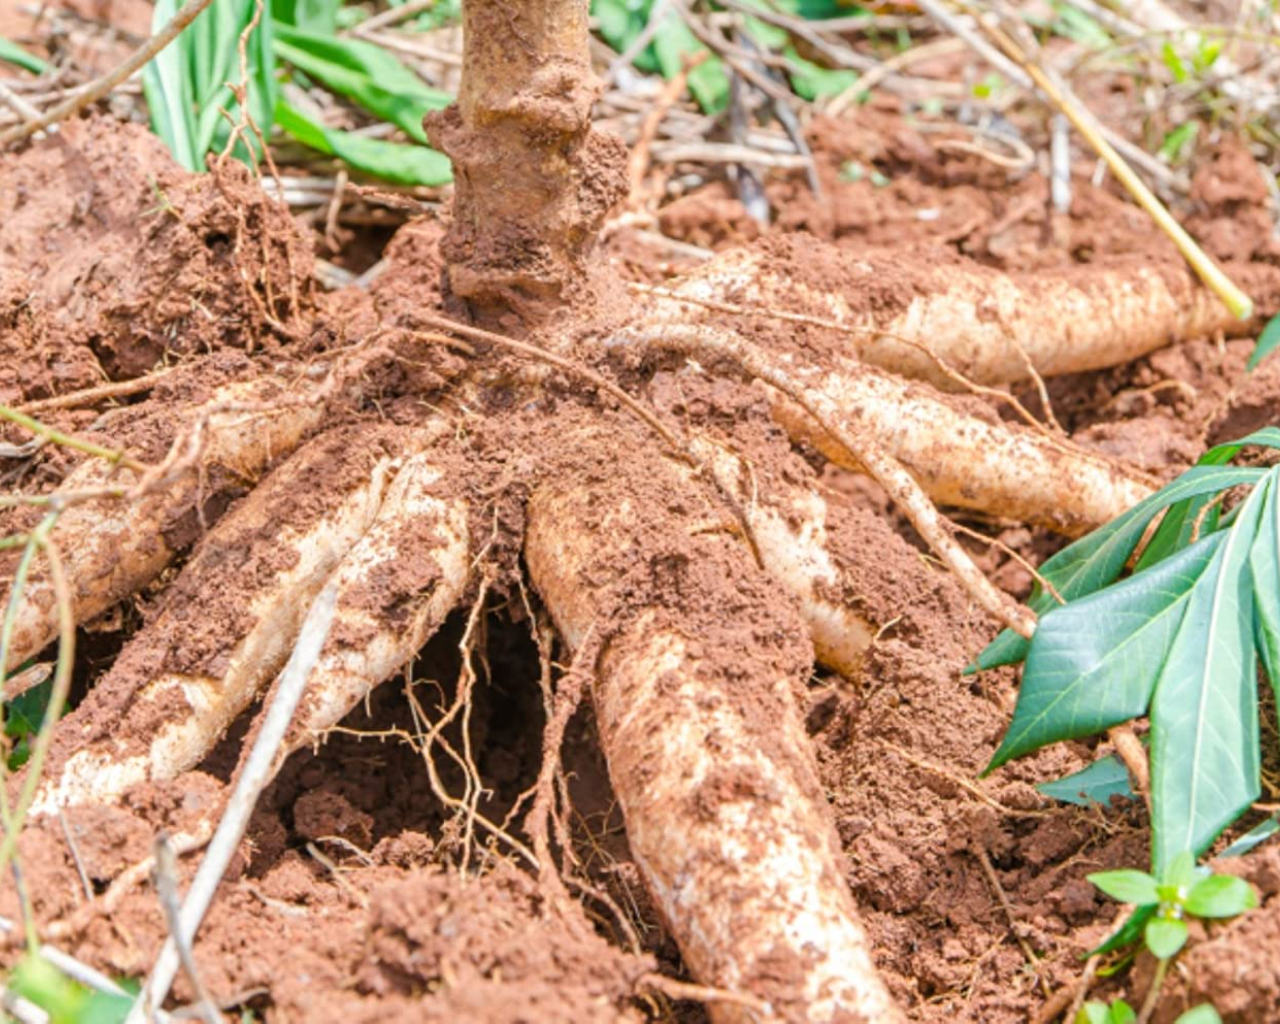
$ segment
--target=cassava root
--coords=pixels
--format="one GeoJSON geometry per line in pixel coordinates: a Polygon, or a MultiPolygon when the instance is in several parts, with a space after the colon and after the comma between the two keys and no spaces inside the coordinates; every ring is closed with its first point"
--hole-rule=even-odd
{"type": "MultiPolygon", "coordinates": [[[[1078,536],[1106,524],[1152,493],[1158,484],[1151,476],[1105,456],[1082,449],[1062,438],[999,421],[979,407],[965,408],[954,398],[874,369],[851,363],[821,373],[818,385],[847,423],[864,432],[907,468],[934,502],[1048,527],[1067,536],[1078,536]]],[[[833,463],[855,471],[866,472],[856,459],[795,402],[770,387],[769,395],[773,416],[795,441],[808,442],[833,463]]],[[[795,362],[788,352],[779,356],[786,364],[795,362]]]]}
{"type": "Polygon", "coordinates": [[[288,655],[308,604],[330,579],[340,595],[337,617],[288,748],[313,740],[412,655],[460,596],[467,577],[467,536],[463,503],[433,493],[442,474],[424,448],[440,430],[346,429],[316,439],[280,467],[210,532],[166,595],[164,606],[151,629],[134,639],[62,729],[76,747],[57,751],[36,805],[37,812],[89,802],[114,802],[127,788],[147,780],[172,778],[201,761],[234,718],[270,683],[288,655]],[[244,610],[222,603],[206,638],[191,637],[181,654],[158,649],[151,637],[183,632],[185,624],[210,615],[209,594],[219,589],[246,603],[244,610]],[[337,476],[328,467],[336,454],[352,447],[356,438],[368,454],[337,476]],[[322,501],[310,500],[302,511],[285,510],[300,488],[325,478],[322,501]],[[74,729],[79,721],[110,724],[108,734],[95,738],[74,729]],[[391,566],[399,566],[398,588],[385,585],[391,566]],[[185,709],[175,722],[173,704],[185,709]]]}
{"type": "MultiPolygon", "coordinates": [[[[76,622],[88,621],[135,592],[159,574],[184,545],[174,537],[187,535],[184,519],[199,519],[200,510],[213,506],[236,488],[253,484],[272,460],[292,451],[320,422],[324,411],[320,404],[289,401],[283,382],[269,377],[224,385],[204,404],[179,412],[179,419],[189,427],[192,465],[176,479],[159,481],[153,490],[130,494],[142,481],[140,473],[90,458],[73,470],[55,495],[73,496],[105,490],[119,490],[122,495],[72,503],[61,514],[56,536],[68,567],[76,622]]],[[[57,620],[51,581],[44,575],[32,574],[19,605],[6,669],[12,669],[43,649],[56,634],[57,620]]]]}
{"type": "MultiPolygon", "coordinates": [[[[804,681],[813,656],[852,677],[881,626],[851,605],[829,532],[841,514],[815,490],[812,475],[761,481],[747,456],[702,432],[686,436],[692,466],[658,455],[654,435],[603,428],[574,435],[569,442],[582,452],[612,452],[627,435],[628,473],[612,460],[585,478],[574,468],[535,477],[526,548],[529,569],[571,651],[580,651],[588,629],[605,631],[601,657],[589,666],[602,738],[638,863],[698,979],[749,1000],[714,1007],[716,1021],[746,1020],[751,999],[764,999],[785,1020],[900,1020],[875,972],[841,873],[840,854],[807,746],[800,710],[804,681]],[[782,983],[768,969],[779,949],[797,958],[796,981],[782,983]],[[729,505],[739,511],[753,545],[744,544],[729,505]],[[709,478],[730,503],[710,499],[709,478]]],[[[233,718],[270,684],[297,633],[301,611],[329,580],[339,591],[337,620],[283,750],[318,741],[372,687],[405,664],[467,590],[472,572],[467,504],[441,481],[462,479],[471,467],[438,447],[444,430],[362,425],[337,442],[328,433],[302,447],[206,535],[159,605],[159,612],[60,732],[66,737],[38,808],[117,798],[131,783],[173,776],[199,762],[233,718]],[[253,621],[225,628],[206,650],[198,625],[213,593],[241,595],[253,621]],[[318,470],[324,445],[369,456],[340,484],[318,470]],[[77,733],[76,726],[115,707],[126,743],[77,733]],[[191,664],[170,664],[157,646],[195,629],[191,664]],[[308,522],[290,525],[277,510],[301,502],[310,506],[308,522]]],[[[767,332],[801,337],[771,352],[772,414],[790,433],[851,466],[861,448],[826,432],[777,387],[788,380],[819,402],[823,423],[864,440],[902,464],[933,499],[1082,533],[1145,495],[1149,481],[1048,435],[1008,428],[958,402],[854,361],[842,330],[840,351],[813,340],[826,328],[780,329],[764,317],[767,332]]],[[[172,546],[151,552],[167,518],[195,509],[198,491],[174,489],[120,504],[77,504],[78,533],[95,534],[95,517],[171,493],[173,503],[134,514],[127,538],[143,553],[107,588],[89,571],[76,617],[85,618],[154,578],[177,553],[172,546]]],[[[257,445],[263,435],[241,429],[245,418],[209,419],[206,465],[217,443],[232,446],[216,462],[247,483],[319,425],[320,405],[289,404],[276,412],[273,439],[241,458],[236,444],[257,445]]],[[[711,364],[729,348],[686,343],[663,345],[693,317],[681,303],[643,315],[629,333],[641,351],[673,348],[711,364]]],[[[132,482],[99,467],[90,484],[132,482]]],[[[84,564],[105,558],[101,539],[84,549],[84,564]]],[[[755,319],[735,321],[745,335],[760,336],[755,319]]],[[[41,634],[28,628],[25,653],[41,634]]]]}
{"type": "MultiPolygon", "coordinates": [[[[889,1024],[903,1020],[879,980],[842,875],[840,848],[816,774],[798,703],[812,654],[801,624],[775,597],[733,531],[709,525],[728,514],[703,497],[686,467],[639,445],[631,449],[632,473],[623,479],[595,468],[559,477],[530,496],[526,554],[530,575],[570,650],[577,650],[593,628],[604,640],[591,671],[599,731],[615,793],[623,810],[632,852],[690,968],[703,983],[765,999],[778,1017],[790,1021],[889,1024]]],[[[717,1024],[752,1020],[749,1009],[719,1002],[709,1008],[717,1024]]],[[[615,442],[604,425],[583,443],[607,453],[615,442]]]]}
{"type": "MultiPolygon", "coordinates": [[[[1254,333],[1260,320],[1240,321],[1181,264],[1134,259],[1009,275],[940,252],[934,262],[919,253],[863,256],[792,239],[774,239],[759,245],[722,254],[695,272],[676,289],[650,297],[638,320],[668,319],[779,333],[779,319],[792,321],[786,332],[818,361],[853,359],[952,391],[958,386],[938,362],[978,385],[1014,384],[1031,378],[1031,370],[1045,377],[1120,365],[1178,340],[1222,334],[1229,336],[1254,333]]],[[[1233,275],[1254,297],[1259,317],[1280,309],[1280,270],[1252,264],[1233,268],[1233,275]]]]}

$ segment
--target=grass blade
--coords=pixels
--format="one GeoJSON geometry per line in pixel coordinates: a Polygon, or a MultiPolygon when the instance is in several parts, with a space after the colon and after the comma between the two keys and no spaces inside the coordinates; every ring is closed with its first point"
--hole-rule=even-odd
{"type": "Polygon", "coordinates": [[[340,158],[353,168],[399,184],[435,186],[451,181],[451,164],[446,156],[424,146],[399,144],[359,136],[319,125],[283,100],[276,105],[275,118],[280,127],[300,142],[321,152],[340,158]]]}
{"type": "Polygon", "coordinates": [[[1256,347],[1247,364],[1247,370],[1251,371],[1257,367],[1261,361],[1280,346],[1280,315],[1276,315],[1268,322],[1261,333],[1256,347]]]}
{"type": "MultiPolygon", "coordinates": [[[[164,141],[177,162],[192,172],[202,170],[202,152],[197,152],[195,143],[196,133],[194,102],[186,69],[185,31],[145,66],[143,73],[143,86],[153,130],[164,141]]],[[[156,32],[173,17],[177,9],[174,0],[157,0],[153,13],[152,28],[156,32]]]]}
{"type": "Polygon", "coordinates": [[[275,53],[290,64],[357,103],[376,116],[395,125],[416,141],[424,144],[428,141],[421,121],[427,112],[445,107],[453,100],[449,94],[429,87],[417,75],[380,47],[363,41],[328,38],[280,25],[276,33],[275,53]]]}
{"type": "Polygon", "coordinates": [[[44,60],[30,53],[16,44],[4,38],[0,38],[0,60],[17,66],[33,74],[41,74],[47,69],[48,65],[44,60]]]}

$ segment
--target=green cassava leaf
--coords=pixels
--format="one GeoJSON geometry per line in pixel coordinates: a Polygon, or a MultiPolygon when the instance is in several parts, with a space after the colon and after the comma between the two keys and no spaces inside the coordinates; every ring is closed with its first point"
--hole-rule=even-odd
{"type": "Polygon", "coordinates": [[[7,39],[0,38],[0,61],[15,65],[33,74],[41,74],[47,69],[48,63],[7,39]]]}
{"type": "Polygon", "coordinates": [[[1236,916],[1257,906],[1257,899],[1253,889],[1244,879],[1226,875],[1213,875],[1195,883],[1183,905],[1189,913],[1202,918],[1227,918],[1236,916]]]}
{"type": "Polygon", "coordinates": [[[1265,326],[1259,337],[1258,342],[1247,364],[1247,369],[1251,371],[1264,359],[1280,346],[1280,315],[1275,315],[1265,326]]]}
{"type": "Polygon", "coordinates": [[[396,183],[435,186],[444,184],[451,180],[451,167],[447,157],[425,146],[399,144],[360,136],[319,125],[282,99],[275,110],[276,120],[282,129],[305,145],[341,159],[354,168],[396,183]]]}
{"type": "Polygon", "coordinates": [[[1202,852],[1235,817],[1256,798],[1260,787],[1260,770],[1250,550],[1258,530],[1262,510],[1271,491],[1270,481],[1252,491],[1231,528],[1199,543],[1224,538],[1191,593],[1184,618],[1159,671],[1151,708],[1152,731],[1151,768],[1153,819],[1153,861],[1159,874],[1179,851],[1202,852]]]}
{"type": "MultiPolygon", "coordinates": [[[[1221,520],[1221,509],[1212,494],[1204,494],[1175,503],[1168,509],[1155,534],[1147,544],[1134,570],[1139,572],[1176,551],[1188,546],[1198,534],[1203,537],[1217,529],[1221,520]]],[[[1280,447],[1280,429],[1268,427],[1254,433],[1245,438],[1216,446],[1205,452],[1196,465],[1223,465],[1229,462],[1246,446],[1280,447]]]]}
{"type": "MultiPolygon", "coordinates": [[[[1065,548],[1042,565],[1040,571],[1066,601],[1070,602],[1099,590],[1117,580],[1152,519],[1164,509],[1186,499],[1219,492],[1238,485],[1256,483],[1267,471],[1248,467],[1206,465],[1194,467],[1110,523],[1065,548]]],[[[1024,660],[1030,643],[1010,630],[1005,630],[983,651],[969,671],[987,669],[1024,660]]],[[[1029,604],[1042,615],[1055,605],[1053,597],[1038,588],[1029,604]]]]}
{"type": "Polygon", "coordinates": [[[1012,720],[987,770],[993,770],[1013,758],[1053,742],[1092,735],[1145,713],[1164,660],[1183,620],[1196,585],[1221,548],[1227,534],[1218,533],[1117,585],[1052,610],[1040,620],[1031,643],[1012,720]]]}
{"type": "Polygon", "coordinates": [[[1253,587],[1256,644],[1267,676],[1276,695],[1280,698],[1280,481],[1274,479],[1260,519],[1257,538],[1250,554],[1250,565],[1253,587]]]}
{"type": "Polygon", "coordinates": [[[1120,869],[1106,872],[1093,873],[1087,876],[1088,881],[1107,895],[1120,902],[1143,906],[1159,903],[1159,897],[1156,879],[1149,874],[1135,869],[1120,869]]]}
{"type": "Polygon", "coordinates": [[[1216,504],[1214,495],[1201,495],[1180,502],[1169,508],[1152,538],[1147,544],[1134,568],[1135,573],[1141,572],[1172,554],[1189,546],[1198,537],[1208,536],[1218,528],[1221,518],[1220,503],[1216,504]]]}
{"type": "Polygon", "coordinates": [[[1053,781],[1037,784],[1035,788],[1044,795],[1054,799],[1080,806],[1088,806],[1095,803],[1105,807],[1110,805],[1111,797],[1134,798],[1127,769],[1118,756],[1111,754],[1095,761],[1084,769],[1053,781]]]}
{"type": "Polygon", "coordinates": [[[1186,924],[1183,920],[1156,916],[1147,921],[1143,933],[1145,944],[1152,954],[1161,959],[1167,959],[1175,955],[1181,950],[1187,939],[1188,932],[1186,924]]]}
{"type": "Polygon", "coordinates": [[[1244,448],[1250,446],[1274,448],[1280,448],[1280,427],[1271,426],[1260,429],[1242,438],[1218,445],[1205,452],[1198,461],[1197,465],[1214,464],[1224,464],[1232,459],[1244,448]]]}

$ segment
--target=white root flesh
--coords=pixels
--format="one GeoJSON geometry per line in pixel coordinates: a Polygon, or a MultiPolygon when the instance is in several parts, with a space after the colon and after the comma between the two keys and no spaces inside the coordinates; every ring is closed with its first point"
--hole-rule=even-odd
{"type": "MultiPolygon", "coordinates": [[[[594,666],[594,702],[611,778],[625,817],[631,850],[690,968],[701,983],[766,1001],[782,1021],[894,1024],[903,1020],[877,975],[844,878],[840,847],[815,770],[798,703],[808,669],[802,630],[753,564],[748,549],[728,531],[709,528],[713,512],[686,468],[641,450],[629,449],[642,478],[624,482],[605,471],[563,475],[535,491],[530,500],[526,553],[530,574],[569,647],[580,655],[593,631],[604,642],[594,666]],[[735,595],[761,594],[764,619],[733,606],[735,595]],[[670,607],[662,596],[687,590],[699,605],[670,607]],[[655,515],[674,510],[680,523],[655,523],[655,515]],[[715,594],[701,592],[708,577],[723,581],[715,594]],[[680,583],[682,570],[697,578],[680,583]]],[[[710,1007],[715,1024],[754,1020],[755,1012],[723,1001],[710,1007]]],[[[603,433],[594,440],[607,452],[614,445],[603,433]]]]}
{"type": "MultiPolygon", "coordinates": [[[[89,621],[153,580],[176,556],[165,539],[165,526],[192,508],[203,495],[204,481],[193,471],[161,487],[154,493],[130,500],[104,498],[70,506],[62,514],[54,534],[67,566],[76,622],[89,621]]],[[[256,481],[270,463],[296,448],[321,422],[325,411],[320,403],[291,402],[269,412],[246,413],[235,408],[268,404],[285,393],[283,382],[267,378],[220,387],[208,402],[187,411],[184,418],[188,424],[204,423],[204,449],[199,461],[206,474],[216,471],[248,484],[256,481]]],[[[51,580],[44,574],[32,574],[18,608],[7,668],[15,668],[45,647],[57,636],[58,612],[51,580]]],[[[72,471],[59,491],[65,493],[92,491],[105,487],[130,487],[138,482],[137,473],[91,458],[72,471]]]]}
{"type": "Polygon", "coordinates": [[[309,743],[316,743],[375,687],[406,666],[464,596],[472,573],[466,501],[443,490],[450,476],[437,452],[429,451],[410,457],[391,485],[374,524],[342,561],[331,578],[339,593],[336,619],[313,673],[313,681],[284,740],[285,753],[309,743]]]}
{"type": "MultiPolygon", "coordinates": [[[[1044,526],[1072,537],[1084,534],[1114,519],[1153,492],[1158,483],[1148,475],[1105,456],[1079,448],[1065,439],[978,417],[925,387],[870,368],[848,364],[818,375],[817,387],[829,398],[849,426],[873,438],[889,454],[903,464],[935,503],[1044,526]]],[[[835,464],[863,473],[860,464],[801,407],[776,390],[768,388],[773,416],[796,441],[808,442],[835,464]]],[[[778,355],[783,365],[794,363],[786,352],[778,355]]]]}
{"type": "Polygon", "coordinates": [[[50,774],[42,784],[32,811],[38,814],[81,803],[114,801],[128,788],[146,780],[171,778],[197,764],[235,718],[275,676],[289,655],[307,608],[342,561],[373,526],[392,481],[428,438],[424,432],[368,430],[321,436],[274,472],[210,532],[172,588],[160,615],[126,647],[113,668],[78,709],[61,724],[50,774]],[[163,645],[187,633],[189,625],[204,615],[203,603],[219,591],[247,594],[246,631],[219,636],[197,659],[206,671],[175,671],[166,667],[163,645]],[[347,474],[341,482],[330,480],[319,511],[293,523],[280,521],[282,502],[299,501],[298,490],[324,479],[326,461],[356,438],[370,450],[363,472],[347,474]],[[58,744],[76,746],[76,723],[100,735],[80,738],[78,750],[58,757],[58,744]],[[110,718],[113,707],[120,720],[104,732],[102,718],[110,718]]]}
{"type": "MultiPolygon", "coordinates": [[[[1257,323],[1240,321],[1182,265],[1133,260],[1011,275],[970,263],[926,262],[918,254],[863,257],[829,247],[780,242],[768,248],[746,248],[721,255],[683,281],[674,294],[694,301],[660,295],[650,300],[639,320],[651,324],[661,319],[724,325],[736,324],[727,308],[713,308],[716,303],[750,311],[753,325],[776,330],[781,325],[774,312],[838,324],[838,328],[806,324],[802,343],[955,391],[957,382],[939,367],[939,360],[975,384],[994,385],[1026,381],[1034,371],[1044,377],[1119,365],[1177,341],[1215,334],[1249,334],[1257,323]]],[[[1277,273],[1270,267],[1238,267],[1240,281],[1264,309],[1274,303],[1277,273]]]]}
{"type": "Polygon", "coordinates": [[[738,503],[763,569],[793,598],[808,629],[818,661],[850,678],[856,678],[866,650],[872,644],[878,627],[847,604],[828,595],[841,593],[841,571],[829,548],[827,536],[828,505],[815,488],[785,487],[778,481],[771,481],[767,492],[759,493],[747,461],[726,447],[699,436],[690,441],[691,453],[711,471],[718,486],[738,503]]]}

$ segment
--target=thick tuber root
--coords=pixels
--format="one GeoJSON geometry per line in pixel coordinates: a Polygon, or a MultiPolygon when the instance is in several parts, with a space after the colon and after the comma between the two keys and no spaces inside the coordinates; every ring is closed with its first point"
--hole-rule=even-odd
{"type": "MultiPolygon", "coordinates": [[[[692,971],[702,982],[765,1000],[782,1021],[891,1023],[903,1020],[877,976],[842,873],[840,848],[815,771],[798,704],[812,656],[803,628],[733,534],[733,522],[696,487],[688,470],[640,443],[628,444],[629,460],[563,472],[530,498],[526,555],[531,576],[571,650],[594,653],[594,701],[611,779],[626,819],[630,847],[692,971]]],[[[583,450],[616,451],[619,431],[601,424],[594,434],[578,434],[583,450]]],[[[720,1002],[711,1009],[717,1024],[752,1019],[742,1007],[720,1002]]]]}
{"type": "MultiPolygon", "coordinates": [[[[811,320],[800,329],[786,328],[821,361],[840,354],[954,391],[956,382],[938,363],[981,385],[1007,384],[1029,380],[1033,371],[1044,376],[1116,366],[1184,338],[1253,333],[1258,321],[1240,321],[1182,265],[1133,259],[1019,275],[1002,273],[942,253],[932,263],[919,254],[859,256],[833,247],[775,238],[758,246],[722,254],[687,279],[675,294],[693,301],[683,302],[665,292],[652,300],[641,320],[667,319],[773,331],[780,316],[811,320]],[[753,311],[735,319],[729,309],[753,311]]],[[[1280,296],[1280,271],[1255,264],[1232,268],[1233,276],[1253,295],[1260,314],[1276,310],[1280,296]]]]}
{"type": "MultiPolygon", "coordinates": [[[[181,418],[190,428],[194,463],[176,480],[159,482],[153,492],[126,498],[104,498],[72,505],[61,514],[56,537],[67,565],[76,622],[91,620],[153,579],[171,562],[198,524],[197,503],[202,509],[217,508],[235,489],[252,485],[272,461],[292,451],[323,419],[323,405],[291,400],[280,380],[265,378],[222,386],[209,401],[186,411],[181,418]]],[[[19,603],[7,669],[17,666],[46,646],[57,634],[58,615],[52,582],[45,574],[32,573],[19,603]]],[[[71,473],[59,491],[68,495],[110,487],[126,490],[140,482],[138,473],[89,458],[71,473]]],[[[8,600],[7,592],[0,589],[0,600],[8,600]]]]}
{"type": "Polygon", "coordinates": [[[461,475],[454,459],[434,448],[409,458],[391,483],[373,526],[348,553],[330,579],[339,589],[335,620],[284,744],[286,752],[318,741],[374,688],[408,664],[462,598],[471,576],[467,504],[454,490],[461,475]]]}
{"type": "MultiPolygon", "coordinates": [[[[1157,483],[1145,474],[1108,457],[1083,450],[1065,439],[1000,422],[981,406],[967,406],[924,385],[911,383],[882,372],[850,363],[820,374],[817,385],[841,414],[845,424],[868,435],[905,466],[934,502],[1048,527],[1074,537],[1104,525],[1153,492],[1157,483]]],[[[769,388],[773,415],[794,440],[810,443],[833,463],[862,472],[859,462],[794,401],[769,388]]],[[[792,365],[789,354],[780,359],[792,365]]]]}
{"type": "MultiPolygon", "coordinates": [[[[34,808],[38,812],[89,801],[112,802],[129,787],[149,779],[171,778],[200,762],[230,723],[268,684],[286,661],[308,605],[334,572],[345,587],[339,598],[345,614],[338,618],[326,662],[337,696],[317,686],[310,717],[319,723],[364,692],[356,681],[362,638],[382,663],[394,657],[382,635],[393,623],[384,622],[379,633],[368,633],[364,607],[374,597],[362,592],[361,580],[396,558],[406,530],[423,530],[423,539],[439,536],[445,555],[421,564],[421,586],[408,586],[401,596],[413,596],[443,580],[441,603],[451,606],[465,577],[465,532],[455,508],[445,509],[428,493],[434,480],[430,466],[415,455],[429,436],[406,428],[340,429],[315,440],[274,472],[209,534],[166,594],[160,615],[125,648],[109,673],[59,729],[50,769],[34,808]],[[344,637],[351,650],[332,650],[344,637]],[[172,647],[173,636],[186,637],[180,648],[172,647]]],[[[432,615],[410,606],[405,643],[422,633],[432,615]]]]}

